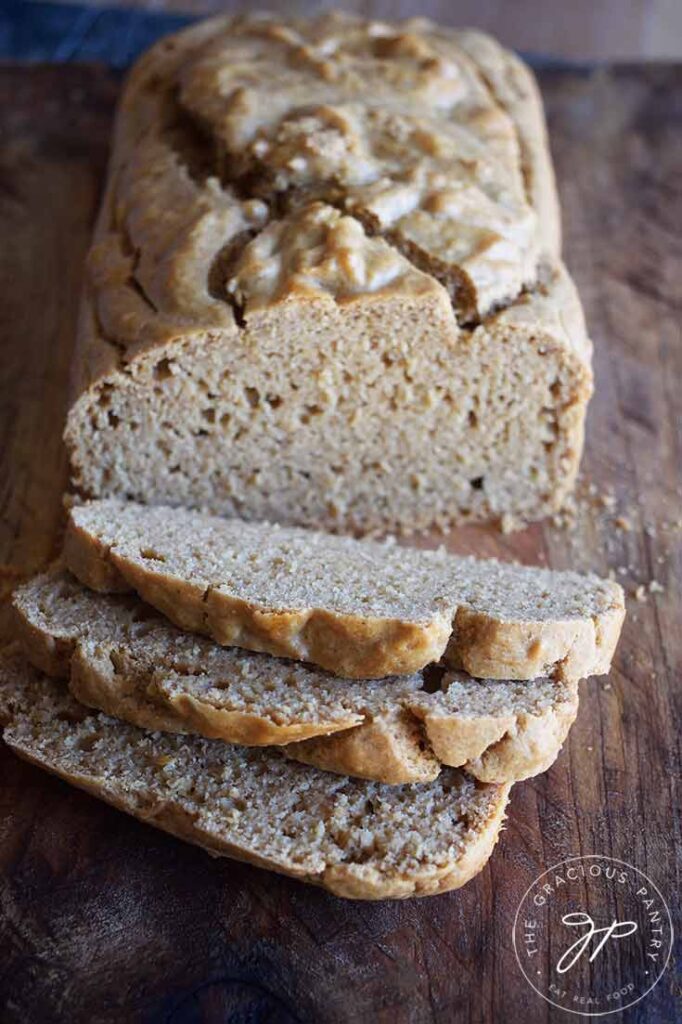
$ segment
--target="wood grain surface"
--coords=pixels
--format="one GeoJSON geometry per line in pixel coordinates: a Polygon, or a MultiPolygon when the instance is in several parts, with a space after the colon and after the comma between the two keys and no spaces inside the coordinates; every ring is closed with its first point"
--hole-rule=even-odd
{"type": "MultiPolygon", "coordinates": [[[[520,558],[523,562],[615,572],[633,598],[612,676],[584,684],[579,719],[559,760],[546,775],[514,787],[506,830],[488,868],[464,890],[428,900],[354,905],[300,884],[209,856],[128,818],[0,751],[0,1021],[4,1024],[67,1024],[237,1022],[545,1022],[571,1019],[536,996],[519,972],[510,940],[515,911],[526,888],[545,869],[571,855],[600,853],[624,859],[649,875],[674,907],[679,893],[679,683],[682,666],[682,479],[682,345],[680,341],[680,196],[673,177],[680,164],[680,142],[673,109],[682,84],[680,69],[636,66],[590,72],[550,71],[541,76],[563,202],[567,260],[581,290],[596,350],[597,394],[590,409],[587,449],[575,524],[570,530],[546,523],[506,536],[487,529],[464,529],[447,538],[451,549],[520,558]]],[[[0,428],[0,555],[7,581],[44,563],[57,548],[67,468],[60,439],[82,263],[101,187],[118,79],[113,73],[87,66],[37,67],[0,67],[0,115],[5,130],[0,162],[2,337],[0,428]]],[[[679,980],[672,965],[652,993],[619,1019],[668,1024],[680,1013],[679,980]]]]}

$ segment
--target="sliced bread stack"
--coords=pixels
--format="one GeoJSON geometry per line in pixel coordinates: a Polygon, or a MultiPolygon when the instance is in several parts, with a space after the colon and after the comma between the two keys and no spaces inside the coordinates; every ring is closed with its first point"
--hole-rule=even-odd
{"type": "Polygon", "coordinates": [[[511,783],[542,772],[554,761],[578,711],[578,680],[608,670],[624,615],[622,590],[608,581],[312,532],[106,500],[75,507],[70,514],[62,564],[19,588],[14,598],[19,653],[4,660],[0,698],[6,741],[20,754],[112,803],[208,849],[324,885],[340,895],[373,899],[433,893],[460,886],[486,863],[499,831],[511,783]]]}
{"type": "Polygon", "coordinates": [[[205,848],[211,854],[224,855],[321,885],[340,896],[369,899],[395,898],[438,893],[463,885],[484,866],[496,841],[503,820],[509,786],[483,785],[456,769],[446,769],[436,781],[424,786],[393,786],[355,780],[298,765],[269,750],[234,746],[206,739],[145,731],[82,706],[66,690],[17,658],[4,659],[0,671],[0,716],[5,723],[4,739],[17,754],[140,819],[205,848]]]}

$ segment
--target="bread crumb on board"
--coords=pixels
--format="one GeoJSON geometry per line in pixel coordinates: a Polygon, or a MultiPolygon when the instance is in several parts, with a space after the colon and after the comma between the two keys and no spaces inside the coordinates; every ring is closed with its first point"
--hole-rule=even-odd
{"type": "Polygon", "coordinates": [[[665,592],[665,588],[656,580],[654,579],[647,584],[641,583],[632,591],[630,592],[630,596],[639,602],[643,602],[647,601],[650,594],[660,594],[665,592]]]}

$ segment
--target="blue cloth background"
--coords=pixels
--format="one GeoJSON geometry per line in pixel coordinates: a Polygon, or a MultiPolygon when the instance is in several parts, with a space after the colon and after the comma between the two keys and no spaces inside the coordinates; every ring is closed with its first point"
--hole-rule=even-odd
{"type": "Polygon", "coordinates": [[[34,3],[27,0],[3,0],[0,4],[0,58],[6,60],[65,62],[70,61],[98,61],[117,68],[125,68],[160,36],[178,29],[195,19],[190,16],[135,9],[94,7],[71,4],[34,3]]]}
{"type": "MultiPolygon", "coordinates": [[[[94,61],[104,63],[116,68],[125,68],[158,38],[196,20],[193,16],[133,8],[112,8],[38,2],[27,0],[0,0],[0,60],[43,62],[94,61]]],[[[535,54],[521,54],[534,68],[559,67],[577,68],[574,63],[535,54]]],[[[255,5],[267,9],[267,0],[255,5]]]]}

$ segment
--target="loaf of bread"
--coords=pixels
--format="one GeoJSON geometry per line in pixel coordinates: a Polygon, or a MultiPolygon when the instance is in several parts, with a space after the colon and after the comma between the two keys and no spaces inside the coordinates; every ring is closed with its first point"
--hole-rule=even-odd
{"type": "Polygon", "coordinates": [[[57,570],[35,577],[14,594],[17,635],[25,657],[46,673],[67,679],[72,693],[81,702],[146,729],[191,733],[248,745],[283,745],[287,756],[328,770],[394,784],[434,780],[444,764],[461,768],[485,782],[514,782],[545,770],[555,759],[578,710],[578,684],[543,680],[528,682],[481,680],[453,673],[425,680],[421,674],[378,681],[344,680],[303,665],[237,649],[225,649],[204,638],[177,630],[140,602],[127,596],[98,594],[83,587],[67,573],[57,570]]]}
{"type": "Polygon", "coordinates": [[[212,855],[224,855],[319,885],[342,897],[370,899],[399,898],[434,894],[462,886],[485,865],[497,840],[507,801],[509,787],[482,784],[456,769],[445,769],[436,781],[418,786],[392,786],[345,778],[289,761],[277,752],[232,746],[213,740],[146,732],[81,706],[67,691],[14,656],[0,660],[0,721],[5,742],[20,756],[138,818],[203,847],[212,855]]]}
{"type": "Polygon", "coordinates": [[[105,197],[88,262],[71,405],[65,434],[75,489],[84,497],[120,496],[144,502],[201,507],[221,514],[343,531],[412,530],[506,515],[534,518],[556,509],[574,481],[583,443],[583,420],[592,385],[591,352],[578,299],[559,257],[559,218],[541,106],[532,76],[517,58],[480,33],[439,28],[422,18],[395,24],[329,14],[309,21],[262,16],[214,19],[158,43],[134,68],[121,100],[105,197]]]}
{"type": "Polygon", "coordinates": [[[106,499],[71,508],[63,553],[67,566],[86,586],[103,591],[134,590],[179,627],[212,636],[217,642],[310,662],[338,675],[356,678],[377,678],[416,671],[444,656],[449,665],[479,678],[528,679],[545,676],[572,681],[608,671],[624,617],[623,589],[616,583],[589,576],[476,559],[295,528],[228,520],[178,508],[143,506],[106,499]]]}

